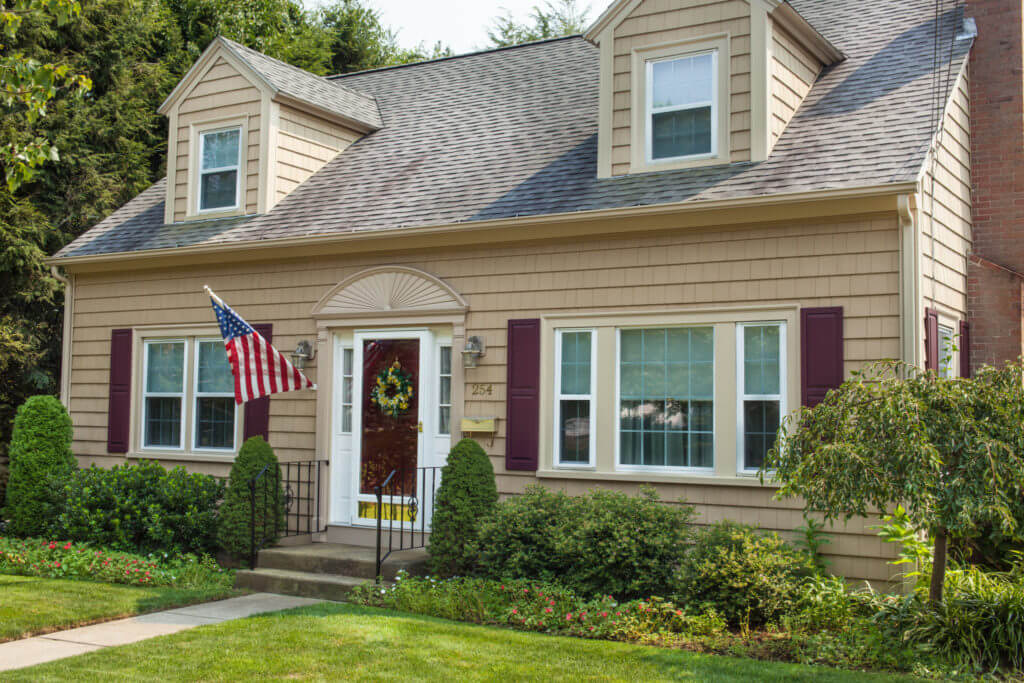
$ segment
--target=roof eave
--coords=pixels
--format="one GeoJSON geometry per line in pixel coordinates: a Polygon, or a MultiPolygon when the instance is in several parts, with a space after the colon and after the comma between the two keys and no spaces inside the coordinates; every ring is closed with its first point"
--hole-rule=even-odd
{"type": "Polygon", "coordinates": [[[788,2],[777,0],[766,0],[769,5],[776,5],[770,12],[770,16],[782,27],[798,39],[826,66],[837,63],[845,59],[845,55],[812,25],[794,8],[788,2]]]}
{"type": "MultiPolygon", "coordinates": [[[[380,117],[378,108],[378,122],[370,122],[343,115],[335,111],[329,110],[314,104],[304,99],[282,91],[277,91],[272,97],[273,101],[300,109],[317,116],[364,134],[375,132],[383,127],[383,122],[380,117]]],[[[377,106],[375,100],[373,105],[377,106]]]]}

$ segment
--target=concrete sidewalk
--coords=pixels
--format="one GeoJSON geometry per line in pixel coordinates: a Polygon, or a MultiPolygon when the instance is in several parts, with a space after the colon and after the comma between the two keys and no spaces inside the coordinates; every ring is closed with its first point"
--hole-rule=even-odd
{"type": "Polygon", "coordinates": [[[213,624],[259,614],[315,604],[323,601],[313,599],[265,593],[258,593],[245,596],[190,606],[77,628],[0,644],[0,671],[22,668],[109,647],[127,644],[208,624],[213,624]]]}

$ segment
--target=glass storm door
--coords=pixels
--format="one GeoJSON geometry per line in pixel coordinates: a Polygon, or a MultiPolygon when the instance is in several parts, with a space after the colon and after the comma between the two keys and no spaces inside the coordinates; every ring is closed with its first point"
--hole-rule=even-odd
{"type": "Polygon", "coordinates": [[[359,387],[358,471],[356,478],[357,519],[363,522],[376,519],[377,507],[374,489],[392,476],[385,493],[382,515],[384,520],[411,521],[412,511],[409,500],[415,495],[422,435],[421,400],[421,337],[415,333],[407,333],[400,338],[386,338],[357,335],[355,342],[360,372],[359,387]]]}

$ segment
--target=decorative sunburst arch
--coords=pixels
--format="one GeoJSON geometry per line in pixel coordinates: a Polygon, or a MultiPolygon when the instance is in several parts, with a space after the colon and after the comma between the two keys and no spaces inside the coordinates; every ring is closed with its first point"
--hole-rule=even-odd
{"type": "Polygon", "coordinates": [[[313,307],[312,315],[316,318],[329,318],[375,316],[398,316],[419,313],[465,313],[468,307],[464,299],[442,280],[422,270],[403,266],[382,266],[361,271],[347,278],[332,289],[313,307]]]}

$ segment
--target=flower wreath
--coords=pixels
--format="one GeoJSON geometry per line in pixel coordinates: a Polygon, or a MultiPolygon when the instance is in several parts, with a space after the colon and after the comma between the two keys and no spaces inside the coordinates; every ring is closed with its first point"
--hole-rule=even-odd
{"type": "Polygon", "coordinates": [[[396,360],[392,365],[378,374],[375,380],[375,385],[371,393],[371,402],[379,408],[383,413],[392,417],[396,417],[402,412],[408,409],[413,395],[413,388],[408,374],[401,369],[400,363],[396,360]]]}

